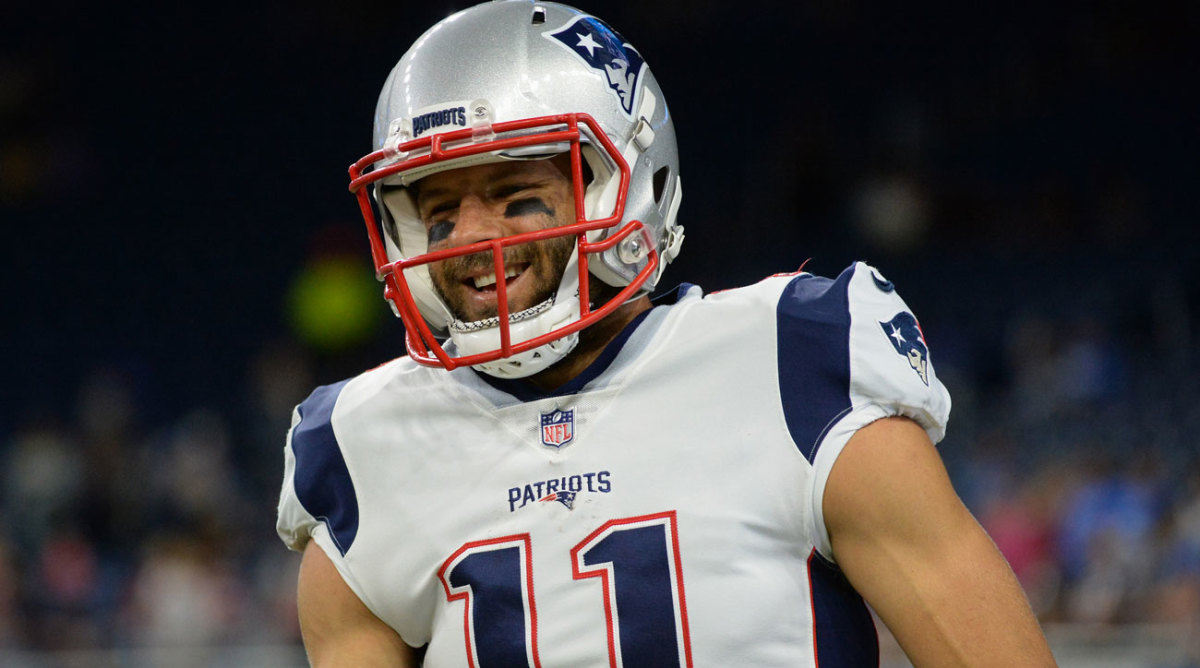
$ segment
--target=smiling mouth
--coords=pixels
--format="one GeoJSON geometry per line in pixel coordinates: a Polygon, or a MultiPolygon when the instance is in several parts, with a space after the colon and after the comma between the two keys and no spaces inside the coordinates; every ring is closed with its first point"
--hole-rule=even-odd
{"type": "MultiPolygon", "coordinates": [[[[496,291],[496,285],[497,281],[495,273],[488,273],[481,275],[467,278],[463,280],[463,284],[479,292],[483,292],[487,293],[496,291]]],[[[510,285],[522,275],[528,267],[528,264],[505,265],[505,278],[506,286],[510,285]]]]}

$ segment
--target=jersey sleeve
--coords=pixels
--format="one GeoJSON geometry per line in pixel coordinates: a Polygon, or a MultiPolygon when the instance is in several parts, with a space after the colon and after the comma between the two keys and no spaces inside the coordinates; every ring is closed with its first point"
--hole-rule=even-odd
{"type": "Polygon", "coordinates": [[[314,537],[331,556],[344,555],[353,543],[358,531],[359,511],[354,486],[334,428],[332,412],[345,382],[334,385],[320,387],[295,409],[285,445],[285,465],[284,480],[279,502],[276,528],[279,536],[290,549],[300,551],[314,537]]]}
{"type": "Polygon", "coordinates": [[[914,314],[897,292],[895,286],[871,266],[857,262],[833,280],[804,274],[794,278],[782,292],[777,313],[780,387],[786,423],[798,448],[812,465],[810,527],[820,553],[832,561],[834,557],[823,517],[823,494],[830,470],[849,439],[858,429],[879,419],[892,416],[906,416],[921,425],[935,444],[944,437],[951,404],[949,394],[937,377],[928,343],[914,314]]]}
{"type": "Polygon", "coordinates": [[[295,491],[296,460],[293,448],[293,437],[300,420],[298,407],[293,410],[291,426],[288,431],[284,451],[284,479],[278,507],[276,529],[280,538],[289,549],[296,551],[302,551],[312,536],[314,530],[319,522],[301,504],[295,491]]]}

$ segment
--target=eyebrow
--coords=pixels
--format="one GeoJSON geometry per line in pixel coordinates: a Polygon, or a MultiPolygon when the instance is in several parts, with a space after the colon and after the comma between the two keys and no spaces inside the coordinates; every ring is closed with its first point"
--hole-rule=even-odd
{"type": "Polygon", "coordinates": [[[422,198],[442,195],[448,193],[448,188],[437,188],[417,187],[421,185],[419,182],[412,185],[413,194],[413,201],[419,207],[422,198]]]}

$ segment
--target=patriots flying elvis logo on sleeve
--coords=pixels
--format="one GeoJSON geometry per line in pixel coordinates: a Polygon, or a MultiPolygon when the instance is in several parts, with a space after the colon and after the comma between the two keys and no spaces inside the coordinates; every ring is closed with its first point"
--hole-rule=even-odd
{"type": "Polygon", "coordinates": [[[906,358],[909,364],[927,387],[929,385],[928,372],[928,350],[918,323],[913,315],[907,312],[900,312],[889,321],[879,323],[888,338],[897,352],[906,358]]]}
{"type": "Polygon", "coordinates": [[[634,99],[644,68],[644,61],[640,54],[617,33],[601,21],[591,16],[580,16],[560,29],[543,34],[567,48],[590,67],[604,74],[613,93],[619,100],[626,115],[632,119],[634,99]]]}

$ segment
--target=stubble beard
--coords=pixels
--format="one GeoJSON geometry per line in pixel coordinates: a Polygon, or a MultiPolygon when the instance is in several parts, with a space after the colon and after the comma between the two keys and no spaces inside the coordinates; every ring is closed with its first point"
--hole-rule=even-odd
{"type": "MultiPolygon", "coordinates": [[[[506,268],[526,264],[525,278],[534,280],[527,297],[509,295],[509,315],[528,309],[555,296],[557,292],[576,242],[574,234],[505,248],[503,262],[506,268]]],[[[494,268],[492,251],[450,258],[430,265],[430,275],[436,290],[456,319],[462,322],[474,322],[496,317],[498,313],[498,304],[491,304],[473,313],[467,297],[470,288],[462,284],[465,277],[482,269],[490,271],[494,268]]],[[[502,275],[497,275],[497,282],[505,280],[502,275]]]]}

